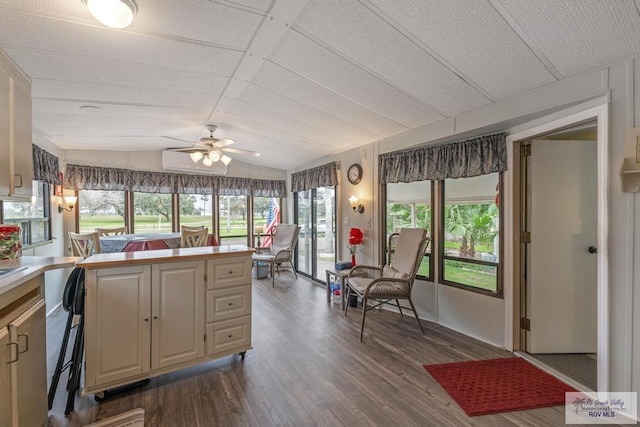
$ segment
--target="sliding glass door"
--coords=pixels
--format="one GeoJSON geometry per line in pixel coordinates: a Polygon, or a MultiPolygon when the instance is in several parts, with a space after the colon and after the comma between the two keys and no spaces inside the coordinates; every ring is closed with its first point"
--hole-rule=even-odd
{"type": "Polygon", "coordinates": [[[295,208],[296,223],[301,227],[296,256],[297,269],[300,273],[321,281],[325,281],[325,269],[335,267],[335,214],[336,210],[335,199],[335,187],[322,187],[296,193],[295,208]]]}

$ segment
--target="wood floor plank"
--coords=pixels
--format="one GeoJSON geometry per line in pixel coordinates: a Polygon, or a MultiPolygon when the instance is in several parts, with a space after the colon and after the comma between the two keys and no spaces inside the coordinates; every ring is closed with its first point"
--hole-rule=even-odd
{"type": "MultiPolygon", "coordinates": [[[[253,349],[247,352],[245,360],[232,356],[209,362],[155,378],[146,386],[128,391],[99,404],[91,396],[76,396],[75,412],[64,417],[66,375],[62,377],[49,418],[49,426],[81,426],[136,408],[144,408],[146,426],[397,426],[545,426],[564,425],[564,407],[546,408],[469,418],[421,365],[512,356],[509,352],[424,320],[425,334],[421,333],[414,317],[374,309],[367,314],[364,342],[359,342],[361,308],[350,308],[347,318],[337,304],[327,303],[325,289],[302,278],[296,280],[290,275],[282,274],[273,289],[270,280],[253,281],[253,349]]],[[[48,367],[53,370],[59,349],[66,313],[60,309],[47,319],[48,339],[48,367]]]]}

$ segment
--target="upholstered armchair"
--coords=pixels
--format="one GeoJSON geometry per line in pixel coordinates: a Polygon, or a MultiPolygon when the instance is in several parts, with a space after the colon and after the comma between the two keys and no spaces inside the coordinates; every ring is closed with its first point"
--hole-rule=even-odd
{"type": "MultiPolygon", "coordinates": [[[[389,251],[389,258],[387,264],[382,267],[358,265],[351,270],[348,277],[349,286],[347,296],[347,302],[352,294],[362,298],[363,303],[360,336],[362,342],[366,312],[371,309],[394,300],[402,317],[403,313],[399,300],[404,299],[408,300],[414,314],[422,332],[424,331],[411,298],[413,285],[419,266],[430,241],[430,237],[426,237],[426,230],[419,228],[405,228],[400,231],[399,235],[395,233],[389,236],[388,248],[396,248],[389,251]],[[377,303],[369,307],[367,303],[371,300],[377,303]]],[[[345,315],[346,317],[349,304],[345,304],[345,315]]]]}
{"type": "Polygon", "coordinates": [[[298,277],[292,262],[293,256],[293,252],[297,244],[300,227],[296,224],[278,224],[274,235],[273,235],[271,247],[256,248],[257,252],[252,257],[254,264],[260,263],[269,264],[272,281],[272,286],[275,287],[274,270],[277,268],[279,275],[279,266],[284,263],[289,263],[296,278],[298,277]]]}

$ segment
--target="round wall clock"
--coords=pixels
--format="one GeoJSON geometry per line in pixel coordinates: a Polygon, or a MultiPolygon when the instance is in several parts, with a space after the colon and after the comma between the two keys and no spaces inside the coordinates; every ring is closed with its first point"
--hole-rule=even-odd
{"type": "Polygon", "coordinates": [[[354,185],[358,184],[361,181],[362,177],[362,173],[363,173],[361,165],[357,163],[354,163],[348,168],[347,175],[349,182],[354,185]]]}

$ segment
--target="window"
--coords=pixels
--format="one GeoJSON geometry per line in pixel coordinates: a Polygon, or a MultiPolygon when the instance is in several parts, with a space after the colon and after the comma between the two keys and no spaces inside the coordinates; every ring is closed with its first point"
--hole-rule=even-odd
{"type": "Polygon", "coordinates": [[[32,197],[30,202],[24,202],[2,201],[2,214],[3,222],[9,224],[17,224],[21,226],[22,230],[21,240],[24,247],[29,246],[49,241],[51,240],[51,228],[50,219],[51,197],[49,185],[38,181],[32,181],[32,197]]]}
{"type": "Polygon", "coordinates": [[[500,295],[501,291],[499,276],[500,235],[500,217],[498,191],[500,187],[500,175],[496,173],[471,178],[444,180],[443,185],[442,224],[441,252],[442,258],[442,266],[439,280],[443,283],[458,286],[489,294],[500,295]]]}
{"type": "MultiPolygon", "coordinates": [[[[385,248],[390,234],[398,232],[402,228],[410,227],[413,228],[423,228],[427,230],[427,235],[432,237],[432,181],[419,181],[408,183],[394,183],[386,185],[386,229],[385,248]]],[[[430,244],[422,261],[417,274],[418,278],[429,280],[433,279],[432,258],[432,244],[430,244]]]]}
{"type": "Polygon", "coordinates": [[[226,245],[233,244],[237,244],[248,245],[247,207],[247,200],[246,196],[219,196],[220,243],[226,245]]]}
{"type": "Polygon", "coordinates": [[[203,226],[209,229],[209,233],[213,235],[213,216],[212,212],[214,195],[194,194],[179,194],[179,208],[180,214],[179,221],[181,226],[189,226],[193,227],[198,226],[203,226]]]}
{"type": "Polygon", "coordinates": [[[79,213],[79,233],[93,232],[98,227],[103,227],[108,228],[125,226],[125,197],[123,191],[82,190],[79,192],[77,209],[79,213]]]}
{"type": "Polygon", "coordinates": [[[136,234],[141,233],[172,233],[172,194],[149,193],[133,192],[134,224],[134,231],[136,234]]]}

